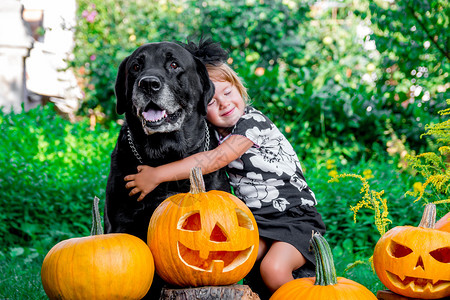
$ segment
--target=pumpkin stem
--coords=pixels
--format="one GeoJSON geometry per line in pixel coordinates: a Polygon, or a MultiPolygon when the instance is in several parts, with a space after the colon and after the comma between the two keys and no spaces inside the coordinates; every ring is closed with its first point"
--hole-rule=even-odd
{"type": "Polygon", "coordinates": [[[99,210],[99,198],[95,196],[94,199],[92,209],[92,224],[90,236],[97,235],[102,235],[103,233],[103,227],[101,222],[101,218],[99,210]]]}
{"type": "Polygon", "coordinates": [[[425,208],[423,213],[422,218],[418,227],[434,229],[435,228],[436,216],[436,205],[432,203],[428,203],[425,208]]]}
{"type": "Polygon", "coordinates": [[[316,276],[315,285],[319,285],[324,286],[337,284],[336,270],[335,269],[333,258],[330,247],[328,243],[324,237],[319,233],[313,233],[310,243],[314,251],[316,264],[316,276]]]}
{"type": "Polygon", "coordinates": [[[195,167],[191,169],[190,174],[190,193],[193,194],[203,193],[206,192],[203,178],[201,168],[199,167],[195,167]]]}

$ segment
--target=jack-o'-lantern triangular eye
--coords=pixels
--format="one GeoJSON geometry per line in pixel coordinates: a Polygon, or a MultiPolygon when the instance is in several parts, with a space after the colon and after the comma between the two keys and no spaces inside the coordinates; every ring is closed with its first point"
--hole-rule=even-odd
{"type": "Polygon", "coordinates": [[[450,263],[450,247],[443,247],[445,248],[441,248],[431,251],[430,254],[434,259],[442,263],[450,263]]]}
{"type": "Polygon", "coordinates": [[[201,230],[201,220],[199,211],[195,211],[181,218],[178,224],[178,228],[183,230],[192,231],[197,231],[201,230]]]}
{"type": "Polygon", "coordinates": [[[249,230],[254,230],[252,221],[248,215],[242,210],[238,208],[235,209],[237,215],[238,223],[239,226],[245,228],[249,230]]]}
{"type": "Polygon", "coordinates": [[[392,240],[391,239],[390,244],[388,250],[391,255],[396,258],[401,258],[406,256],[413,252],[410,248],[404,245],[402,245],[392,240]]]}

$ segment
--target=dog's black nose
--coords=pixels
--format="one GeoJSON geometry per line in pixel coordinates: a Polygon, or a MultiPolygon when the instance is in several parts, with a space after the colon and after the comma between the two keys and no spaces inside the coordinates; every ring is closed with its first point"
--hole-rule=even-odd
{"type": "Polygon", "coordinates": [[[162,85],[160,80],[158,77],[154,76],[145,76],[141,78],[138,83],[138,86],[141,87],[151,90],[156,91],[160,90],[162,85]]]}

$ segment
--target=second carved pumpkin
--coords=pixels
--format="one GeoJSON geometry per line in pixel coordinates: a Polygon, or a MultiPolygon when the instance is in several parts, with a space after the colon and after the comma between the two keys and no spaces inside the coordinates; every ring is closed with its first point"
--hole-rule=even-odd
{"type": "Polygon", "coordinates": [[[434,204],[428,204],[418,227],[408,226],[398,226],[390,230],[380,238],[374,250],[373,262],[377,275],[382,283],[392,291],[401,295],[415,298],[426,299],[437,299],[450,296],[450,233],[434,229],[436,209],[434,204]]]}

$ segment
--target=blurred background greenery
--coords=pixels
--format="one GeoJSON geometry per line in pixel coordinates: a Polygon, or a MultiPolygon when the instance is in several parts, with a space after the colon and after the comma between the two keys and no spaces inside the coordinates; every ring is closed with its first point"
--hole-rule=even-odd
{"type": "MultiPolygon", "coordinates": [[[[443,121],[437,112],[447,107],[445,101],[449,96],[449,3],[442,0],[344,0],[340,1],[262,0],[204,1],[78,0],[78,19],[75,31],[76,45],[71,66],[77,74],[84,96],[77,123],[72,123],[56,114],[52,105],[21,113],[0,114],[0,129],[2,133],[0,159],[0,238],[2,242],[0,250],[1,271],[6,277],[0,281],[0,296],[13,299],[45,298],[40,284],[39,269],[43,257],[53,245],[64,239],[89,234],[91,204],[94,196],[104,199],[110,156],[118,134],[120,118],[115,112],[114,83],[119,63],[137,47],[148,42],[197,40],[202,36],[210,37],[230,51],[230,63],[247,84],[253,105],[271,118],[292,143],[305,168],[305,174],[319,201],[318,207],[328,228],[327,237],[335,255],[336,264],[341,275],[363,281],[373,292],[382,287],[366,263],[344,272],[348,264],[360,259],[367,260],[371,255],[378,236],[371,211],[361,211],[357,223],[353,223],[353,213],[348,208],[360,199],[360,183],[342,179],[337,183],[327,183],[334,173],[358,173],[368,179],[374,190],[384,190],[388,202],[392,226],[418,224],[423,209],[406,192],[423,179],[409,168],[404,159],[404,155],[436,150],[438,145],[431,137],[421,137],[426,125],[443,121]]],[[[438,206],[438,217],[448,211],[448,206],[438,206]]]]}

